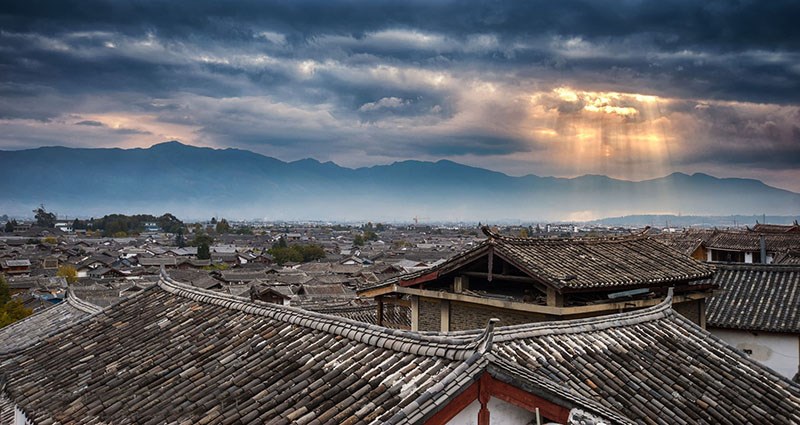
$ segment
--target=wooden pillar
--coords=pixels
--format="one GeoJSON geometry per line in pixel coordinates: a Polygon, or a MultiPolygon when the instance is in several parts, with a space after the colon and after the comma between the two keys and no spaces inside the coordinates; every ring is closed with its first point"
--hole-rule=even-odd
{"type": "Polygon", "coordinates": [[[469,277],[467,276],[456,276],[454,279],[454,292],[457,293],[461,293],[465,290],[469,290],[469,277]]]}
{"type": "Polygon", "coordinates": [[[377,306],[377,325],[379,326],[383,326],[384,309],[383,296],[378,296],[377,298],[376,296],[377,306]]]}
{"type": "Polygon", "coordinates": [[[449,332],[450,328],[450,304],[449,300],[440,300],[440,311],[441,317],[440,315],[441,331],[444,332],[449,332]]]}
{"type": "Polygon", "coordinates": [[[493,279],[493,269],[494,251],[492,246],[490,246],[488,252],[488,272],[487,281],[491,282],[493,279]]]}
{"type": "Polygon", "coordinates": [[[411,331],[419,331],[419,297],[415,295],[411,297],[411,331]]]}
{"type": "Polygon", "coordinates": [[[705,298],[698,300],[698,319],[699,323],[698,324],[701,328],[706,329],[706,300],[705,298]]]}
{"type": "Polygon", "coordinates": [[[548,287],[547,290],[547,305],[553,307],[564,307],[564,298],[563,294],[558,293],[555,289],[548,287]]]}
{"type": "Polygon", "coordinates": [[[480,385],[478,399],[480,403],[480,409],[478,415],[478,425],[490,425],[490,413],[488,409],[488,403],[490,396],[489,381],[485,373],[480,379],[479,384],[480,385]]]}

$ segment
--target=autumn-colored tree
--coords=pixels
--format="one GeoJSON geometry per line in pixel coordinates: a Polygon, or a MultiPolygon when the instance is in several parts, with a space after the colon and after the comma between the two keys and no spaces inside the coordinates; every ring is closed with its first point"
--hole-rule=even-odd
{"type": "Polygon", "coordinates": [[[70,265],[63,265],[58,268],[56,275],[59,277],[63,277],[69,284],[74,283],[78,281],[78,276],[77,271],[74,266],[70,265]]]}
{"type": "Polygon", "coordinates": [[[0,274],[0,328],[26,317],[32,314],[32,310],[25,307],[19,299],[12,299],[10,293],[10,289],[3,276],[0,274]]]}

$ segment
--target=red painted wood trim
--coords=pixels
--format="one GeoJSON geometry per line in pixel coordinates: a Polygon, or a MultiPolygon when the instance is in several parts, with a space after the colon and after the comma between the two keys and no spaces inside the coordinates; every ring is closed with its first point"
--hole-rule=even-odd
{"type": "Polygon", "coordinates": [[[567,423],[569,416],[570,409],[551,402],[514,386],[495,379],[489,373],[483,373],[480,378],[425,422],[425,425],[444,425],[477,399],[481,404],[481,408],[478,414],[478,425],[490,425],[490,412],[487,408],[489,398],[494,397],[534,413],[537,407],[544,418],[561,423],[567,423]]]}
{"type": "Polygon", "coordinates": [[[438,274],[437,270],[432,272],[428,273],[419,277],[406,281],[400,281],[399,284],[400,286],[407,287],[412,286],[429,281],[434,280],[438,278],[438,274]]]}
{"type": "Polygon", "coordinates": [[[476,381],[429,419],[425,423],[425,425],[443,425],[450,421],[454,417],[465,408],[471,404],[474,400],[478,398],[479,392],[480,381],[476,381]]]}
{"type": "Polygon", "coordinates": [[[495,379],[487,374],[483,375],[488,377],[487,382],[491,396],[502,400],[532,412],[539,407],[540,414],[549,419],[561,423],[567,423],[569,416],[570,409],[564,407],[549,401],[523,390],[495,379]]]}

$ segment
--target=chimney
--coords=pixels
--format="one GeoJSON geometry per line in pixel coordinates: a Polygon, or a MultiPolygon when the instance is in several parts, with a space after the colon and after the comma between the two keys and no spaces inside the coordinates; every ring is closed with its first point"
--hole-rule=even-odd
{"type": "Polygon", "coordinates": [[[761,263],[763,264],[767,264],[766,249],[766,245],[765,238],[763,234],[761,234],[760,237],[760,245],[761,263]]]}

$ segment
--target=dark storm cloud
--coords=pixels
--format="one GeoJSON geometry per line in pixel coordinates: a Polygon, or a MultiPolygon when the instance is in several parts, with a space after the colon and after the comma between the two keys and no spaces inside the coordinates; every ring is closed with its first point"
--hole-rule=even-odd
{"type": "Polygon", "coordinates": [[[78,90],[111,90],[121,86],[148,92],[179,90],[206,90],[208,95],[235,95],[236,87],[203,75],[239,75],[264,88],[290,83],[292,75],[273,67],[246,70],[234,64],[194,63],[175,53],[186,46],[208,46],[229,52],[266,53],[278,60],[302,59],[405,63],[424,68],[491,70],[585,80],[588,74],[601,84],[651,86],[660,91],[721,99],[765,101],[779,103],[794,102],[799,91],[797,50],[800,45],[800,3],[793,1],[707,2],[683,1],[646,2],[630,1],[612,5],[598,1],[514,2],[480,4],[449,2],[276,2],[246,1],[221,3],[208,1],[177,2],[47,1],[11,2],[0,5],[5,53],[2,58],[7,77],[19,81],[43,81],[78,90]],[[143,55],[128,56],[105,47],[123,38],[138,39],[153,36],[174,55],[162,54],[160,62],[143,55]],[[419,40],[392,36],[392,29],[421,33],[419,40]],[[774,55],[766,59],[744,53],[760,50],[774,55]],[[583,43],[588,51],[574,52],[572,42],[583,43]],[[758,77],[767,72],[773,77],[767,81],[758,77]]]}
{"type": "MultiPolygon", "coordinates": [[[[662,113],[702,133],[695,145],[676,154],[682,163],[722,162],[789,169],[797,164],[796,108],[800,95],[800,1],[764,1],[534,1],[466,2],[444,1],[211,1],[13,0],[0,3],[0,119],[13,121],[15,140],[0,136],[0,145],[20,147],[22,138],[30,143],[57,144],[64,138],[92,143],[106,136],[109,144],[135,143],[136,136],[197,137],[191,141],[216,146],[240,146],[286,158],[373,155],[377,157],[497,156],[532,153],[555,145],[538,137],[547,119],[531,117],[529,93],[548,93],[562,85],[588,91],[648,94],[670,99],[662,113]],[[129,118],[109,127],[103,114],[129,118]],[[744,104],[773,104],[768,112],[744,104]],[[70,139],[58,125],[78,131],[70,139]]],[[[584,101],[568,102],[550,95],[538,97],[546,109],[564,116],[584,116],[584,101]]],[[[638,123],[651,118],[638,113],[625,119],[638,123]]],[[[622,102],[614,107],[641,106],[622,102]]]]}

